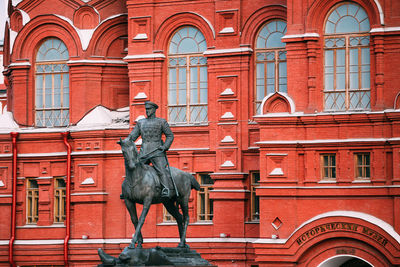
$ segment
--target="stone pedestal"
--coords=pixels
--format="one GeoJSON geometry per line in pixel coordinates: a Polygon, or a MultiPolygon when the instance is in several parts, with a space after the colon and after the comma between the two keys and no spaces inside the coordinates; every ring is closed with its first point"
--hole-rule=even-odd
{"type": "Polygon", "coordinates": [[[120,267],[143,266],[193,266],[200,267],[205,266],[210,267],[211,265],[208,261],[202,258],[200,254],[195,251],[188,248],[167,248],[157,247],[148,249],[140,248],[132,248],[126,247],[122,253],[116,258],[107,254],[101,249],[98,251],[100,258],[103,263],[97,266],[100,267],[115,266],[120,267]]]}

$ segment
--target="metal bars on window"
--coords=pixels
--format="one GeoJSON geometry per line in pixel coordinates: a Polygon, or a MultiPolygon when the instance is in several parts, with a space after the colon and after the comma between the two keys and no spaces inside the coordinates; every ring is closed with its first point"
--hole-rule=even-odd
{"type": "Polygon", "coordinates": [[[170,40],[168,62],[168,119],[170,123],[175,123],[190,124],[208,122],[208,95],[207,58],[202,55],[207,48],[205,39],[203,35],[197,28],[186,26],[177,30],[170,40]]]}
{"type": "Polygon", "coordinates": [[[344,2],[337,5],[329,14],[325,23],[324,56],[324,109],[327,111],[363,110],[370,109],[370,100],[371,96],[370,87],[370,39],[369,34],[370,28],[370,24],[367,13],[360,5],[350,2],[344,2]]]}
{"type": "Polygon", "coordinates": [[[207,59],[201,55],[186,55],[184,56],[170,56],[169,61],[169,121],[173,123],[194,123],[207,122],[208,120],[207,103],[208,94],[207,75],[207,59]]]}
{"type": "Polygon", "coordinates": [[[276,49],[274,50],[262,50],[256,53],[256,98],[255,103],[256,109],[256,113],[260,115],[260,109],[263,98],[269,94],[277,92],[287,92],[287,83],[286,60],[286,51],[283,49],[276,49]]]}
{"type": "Polygon", "coordinates": [[[69,123],[69,79],[68,66],[64,63],[50,62],[52,63],[37,63],[36,66],[36,122],[36,126],[40,127],[44,127],[67,126],[69,123]]]}
{"type": "Polygon", "coordinates": [[[325,78],[324,85],[325,111],[365,110],[370,108],[370,60],[369,35],[363,35],[353,36],[345,35],[325,38],[325,78]]]}
{"type": "Polygon", "coordinates": [[[261,113],[260,109],[262,101],[267,95],[277,92],[287,92],[287,75],[286,58],[285,43],[280,40],[286,34],[286,22],[279,20],[271,20],[261,28],[257,36],[255,45],[256,49],[255,58],[255,95],[254,102],[256,115],[261,113]]]}
{"type": "Polygon", "coordinates": [[[38,127],[48,127],[67,126],[69,122],[69,68],[66,63],[69,57],[67,47],[59,40],[54,38],[50,38],[43,42],[38,51],[36,56],[35,73],[35,125],[38,127]]]}

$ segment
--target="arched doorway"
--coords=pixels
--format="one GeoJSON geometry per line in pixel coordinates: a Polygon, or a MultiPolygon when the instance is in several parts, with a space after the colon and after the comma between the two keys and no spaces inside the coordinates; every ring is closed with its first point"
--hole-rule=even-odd
{"type": "Polygon", "coordinates": [[[335,256],[328,259],[319,264],[318,267],[373,267],[373,265],[362,259],[361,258],[350,255],[342,255],[338,256],[335,256]]]}

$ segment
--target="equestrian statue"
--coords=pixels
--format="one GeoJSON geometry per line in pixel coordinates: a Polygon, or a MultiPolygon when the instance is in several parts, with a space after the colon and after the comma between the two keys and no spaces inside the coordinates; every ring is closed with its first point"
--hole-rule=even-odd
{"type": "MultiPolygon", "coordinates": [[[[122,191],[121,198],[123,198],[135,229],[134,235],[130,244],[118,258],[123,258],[127,251],[137,248],[142,248],[143,238],[141,232],[142,227],[151,205],[161,203],[165,206],[166,210],[175,218],[178,227],[180,238],[178,248],[188,248],[186,241],[186,233],[189,222],[188,205],[191,189],[200,190],[200,185],[192,175],[174,167],[170,167],[166,154],[173,141],[174,137],[167,121],[162,118],[157,118],[155,114],[158,107],[155,103],[146,100],[145,105],[147,118],[139,120],[132,131],[126,139],[117,141],[121,148],[124,159],[126,176],[122,184],[122,191]],[[140,135],[142,139],[140,152],[138,152],[135,142],[140,135]],[[137,214],[136,203],[144,205],[139,219],[137,214]],[[162,135],[165,135],[165,141],[162,140],[162,135]],[[181,215],[179,208],[183,211],[181,215]]],[[[103,262],[107,262],[110,257],[99,248],[99,255],[103,262]]]]}

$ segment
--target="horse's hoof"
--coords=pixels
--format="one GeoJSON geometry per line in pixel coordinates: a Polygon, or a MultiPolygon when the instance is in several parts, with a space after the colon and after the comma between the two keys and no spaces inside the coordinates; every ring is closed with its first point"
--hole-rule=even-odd
{"type": "Polygon", "coordinates": [[[180,243],[178,246],[178,248],[183,248],[181,249],[185,248],[189,249],[190,248],[189,245],[185,244],[187,243],[183,244],[180,243]]]}
{"type": "Polygon", "coordinates": [[[135,245],[130,244],[128,247],[130,249],[135,249],[135,245]]]}

